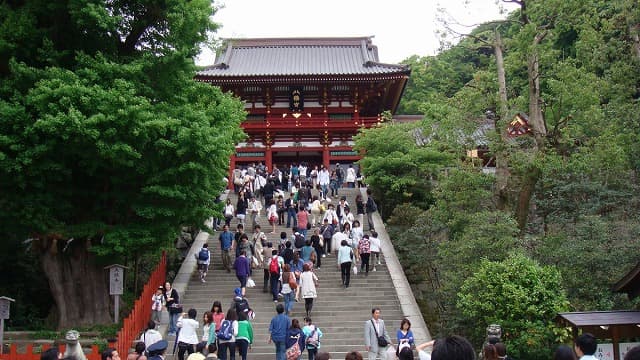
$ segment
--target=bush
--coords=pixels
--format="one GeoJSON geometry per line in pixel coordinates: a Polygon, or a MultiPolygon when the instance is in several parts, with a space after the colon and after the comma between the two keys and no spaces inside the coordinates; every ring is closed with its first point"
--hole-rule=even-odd
{"type": "Polygon", "coordinates": [[[497,262],[483,260],[478,270],[469,278],[465,280],[459,293],[457,305],[468,322],[477,326],[471,330],[473,339],[479,342],[484,339],[484,329],[486,325],[495,323],[503,326],[503,341],[508,344],[510,354],[519,359],[528,360],[548,358],[550,349],[556,344],[563,341],[562,337],[566,335],[553,321],[558,312],[567,311],[569,305],[561,281],[560,272],[553,266],[543,266],[521,254],[514,254],[505,260],[497,262]]]}

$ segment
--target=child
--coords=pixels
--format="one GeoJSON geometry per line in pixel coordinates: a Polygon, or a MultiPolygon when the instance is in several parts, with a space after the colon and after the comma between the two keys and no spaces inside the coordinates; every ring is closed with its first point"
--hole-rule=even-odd
{"type": "Polygon", "coordinates": [[[160,320],[163,307],[165,303],[163,292],[164,289],[163,286],[159,286],[154,295],[152,295],[152,315],[151,320],[153,320],[156,324],[160,324],[160,320]]]}
{"type": "Polygon", "coordinates": [[[379,238],[377,232],[372,230],[370,238],[370,253],[371,251],[370,260],[374,273],[376,270],[376,264],[381,265],[380,257],[381,247],[381,243],[379,238]]]}

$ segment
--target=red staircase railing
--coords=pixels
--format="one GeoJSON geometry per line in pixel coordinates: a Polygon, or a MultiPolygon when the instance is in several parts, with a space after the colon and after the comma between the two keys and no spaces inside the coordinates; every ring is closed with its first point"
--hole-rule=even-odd
{"type": "Polygon", "coordinates": [[[166,254],[163,250],[161,259],[155,270],[153,271],[140,296],[134,303],[134,305],[128,317],[124,319],[122,327],[117,336],[116,348],[121,356],[126,356],[135,341],[142,330],[146,328],[148,322],[151,318],[151,298],[159,286],[164,284],[166,277],[166,254]]]}
{"type": "MultiPolygon", "coordinates": [[[[25,353],[19,353],[16,344],[12,344],[9,348],[9,353],[0,355],[0,359],[7,360],[39,360],[42,352],[52,347],[52,344],[43,344],[40,346],[35,347],[39,350],[34,351],[34,345],[30,344],[26,345],[25,353]]],[[[91,352],[84,354],[88,360],[101,360],[101,354],[99,350],[97,345],[92,345],[91,352]]],[[[67,345],[59,345],[58,349],[60,353],[64,353],[67,345]]]]}
{"type": "MultiPolygon", "coordinates": [[[[118,332],[116,343],[109,343],[109,347],[115,348],[122,357],[125,358],[140,332],[145,329],[151,317],[151,298],[157,288],[165,283],[167,259],[164,250],[160,261],[152,273],[139,298],[135,301],[134,306],[128,317],[124,319],[122,329],[118,332]]],[[[12,344],[9,348],[9,352],[0,355],[0,360],[39,360],[41,352],[51,347],[50,343],[39,346],[32,344],[28,344],[24,353],[18,353],[17,344],[12,344]],[[34,347],[41,350],[34,352],[34,347]]],[[[97,346],[93,344],[91,353],[86,354],[88,360],[101,360],[101,355],[97,346]]],[[[59,345],[59,350],[64,353],[65,345],[59,345]]]]}

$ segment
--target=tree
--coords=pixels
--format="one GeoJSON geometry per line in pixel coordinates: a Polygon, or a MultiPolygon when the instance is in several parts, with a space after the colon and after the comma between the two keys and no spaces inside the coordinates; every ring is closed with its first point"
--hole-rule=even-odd
{"type": "Polygon", "coordinates": [[[434,144],[424,144],[419,130],[413,124],[400,124],[388,123],[381,126],[363,130],[354,138],[355,144],[354,149],[361,151],[366,151],[366,156],[359,162],[367,176],[367,182],[373,189],[377,197],[384,199],[384,203],[379,205],[383,213],[389,214],[399,204],[406,202],[413,202],[416,206],[427,209],[432,201],[431,191],[432,187],[432,181],[444,167],[452,161],[453,155],[441,150],[434,144]]]}
{"type": "Polygon", "coordinates": [[[640,83],[636,45],[638,14],[632,0],[557,1],[517,1],[519,9],[500,24],[499,33],[494,33],[495,22],[476,28],[458,44],[413,66],[421,67],[411,76],[425,76],[408,84],[412,107],[426,115],[420,129],[423,137],[454,153],[476,148],[486,109],[499,112],[504,94],[496,51],[482,48],[485,40],[491,44],[498,34],[502,40],[508,111],[534,114],[532,135],[506,139],[498,135],[505,128],[496,122],[496,132],[488,143],[487,155],[495,159],[502,153],[506,156],[508,207],[503,207],[490,195],[500,189],[501,174],[478,181],[467,160],[450,164],[432,184],[433,203],[425,212],[409,215],[414,209],[396,208],[388,222],[393,225],[392,236],[405,270],[416,283],[414,290],[433,331],[442,334],[457,331],[465,333],[469,325],[478,326],[461,313],[454,301],[467,274],[478,267],[479,256],[500,262],[512,251],[521,251],[542,264],[555,266],[562,273],[563,287],[569,290],[572,310],[603,310],[638,306],[607,290],[636,263],[638,222],[639,197],[637,141],[640,137],[638,98],[640,83]],[[455,75],[436,84],[450,84],[449,88],[432,85],[436,90],[431,92],[424,88],[438,69],[455,69],[461,65],[444,61],[460,61],[466,57],[478,57],[467,82],[460,83],[455,75]],[[518,229],[518,239],[513,237],[513,229],[518,229]],[[583,279],[594,278],[588,285],[583,279]]]}
{"type": "Polygon", "coordinates": [[[186,1],[97,2],[92,1],[3,3],[0,49],[7,69],[0,77],[0,164],[3,212],[0,217],[3,238],[18,242],[28,238],[41,260],[57,309],[59,328],[108,322],[111,315],[103,265],[170,245],[182,225],[198,226],[216,210],[213,199],[224,187],[223,178],[227,173],[228,159],[242,135],[239,125],[245,114],[241,103],[213,87],[193,81],[195,67],[192,59],[208,31],[216,28],[209,18],[215,10],[207,0],[186,1]],[[24,31],[9,32],[9,24],[24,31]]]}
{"type": "Polygon", "coordinates": [[[476,340],[484,340],[484,326],[491,324],[500,324],[503,329],[503,339],[508,345],[510,354],[519,359],[537,359],[549,357],[550,349],[558,342],[561,331],[553,322],[557,312],[568,311],[568,302],[563,288],[559,271],[549,266],[541,266],[524,255],[514,254],[505,260],[496,262],[484,260],[472,276],[465,280],[458,297],[458,306],[470,324],[474,324],[472,331],[476,340]]]}

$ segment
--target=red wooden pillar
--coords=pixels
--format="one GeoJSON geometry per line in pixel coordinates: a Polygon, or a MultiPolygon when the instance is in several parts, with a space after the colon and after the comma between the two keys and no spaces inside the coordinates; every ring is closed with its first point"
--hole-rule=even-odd
{"type": "Polygon", "coordinates": [[[272,149],[270,145],[267,145],[265,153],[265,165],[271,173],[272,169],[273,171],[272,164],[272,149]]]}
{"type": "Polygon", "coordinates": [[[234,189],[234,185],[233,172],[236,166],[236,156],[231,154],[230,161],[228,181],[228,188],[229,190],[233,190],[234,189]]]}
{"type": "Polygon", "coordinates": [[[330,169],[330,160],[328,144],[323,146],[322,155],[322,162],[324,166],[326,169],[330,169]]]}

